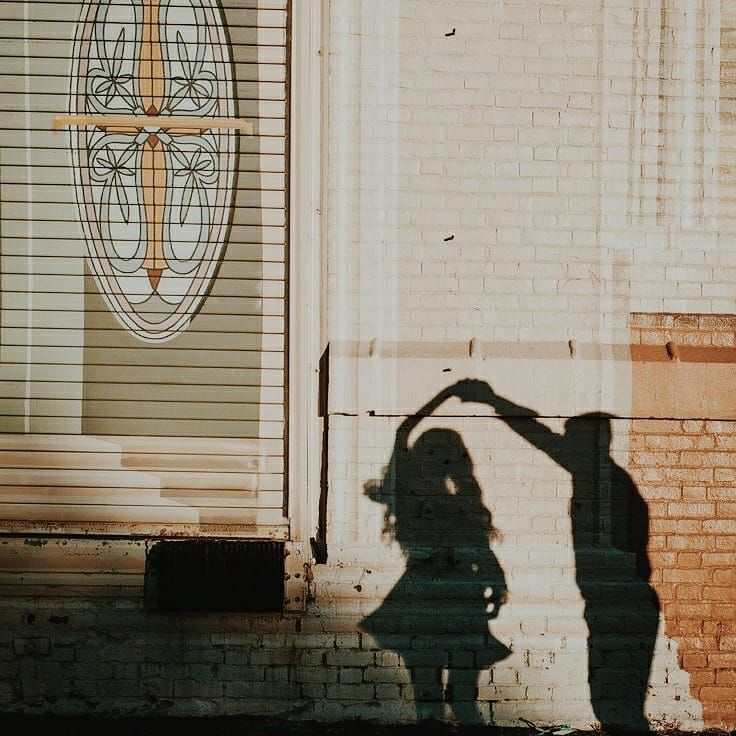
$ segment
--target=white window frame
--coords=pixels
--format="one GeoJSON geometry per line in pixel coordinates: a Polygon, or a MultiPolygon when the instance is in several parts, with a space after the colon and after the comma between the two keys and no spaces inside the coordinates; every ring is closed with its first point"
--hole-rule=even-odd
{"type": "Polygon", "coordinates": [[[298,551],[305,563],[311,558],[309,541],[317,528],[320,487],[321,427],[318,414],[320,357],[324,348],[323,267],[322,249],[324,238],[322,210],[323,194],[322,190],[326,156],[324,125],[326,105],[326,50],[322,41],[327,38],[328,0],[293,0],[290,4],[290,28],[289,199],[289,309],[287,390],[288,434],[288,456],[287,505],[293,551],[298,551]]]}

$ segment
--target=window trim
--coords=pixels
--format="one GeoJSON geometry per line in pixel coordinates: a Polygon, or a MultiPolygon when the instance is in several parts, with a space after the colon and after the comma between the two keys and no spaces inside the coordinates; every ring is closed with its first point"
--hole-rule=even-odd
{"type": "Polygon", "coordinates": [[[290,524],[291,549],[297,548],[305,563],[310,559],[309,540],[316,530],[320,488],[321,430],[317,408],[319,392],[319,360],[324,348],[323,269],[322,247],[325,240],[322,212],[323,176],[326,158],[324,122],[326,118],[326,54],[323,42],[327,37],[328,3],[324,0],[298,0],[289,4],[290,23],[289,96],[289,237],[288,260],[289,287],[287,382],[287,473],[285,481],[285,505],[290,524]]]}

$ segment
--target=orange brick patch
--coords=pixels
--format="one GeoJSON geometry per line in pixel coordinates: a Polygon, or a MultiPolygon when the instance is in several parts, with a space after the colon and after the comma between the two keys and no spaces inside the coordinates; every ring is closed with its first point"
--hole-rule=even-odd
{"type": "MultiPolygon", "coordinates": [[[[736,420],[709,421],[706,416],[678,416],[669,405],[662,419],[635,419],[631,421],[629,470],[649,508],[652,582],[660,597],[667,635],[677,642],[681,666],[690,674],[690,692],[702,702],[705,726],[736,729],[736,487],[736,420]]],[[[736,315],[659,314],[633,314],[631,321],[632,345],[664,346],[667,342],[700,347],[733,347],[736,333],[736,315]]],[[[638,374],[647,380],[637,380],[636,358],[647,353],[631,349],[635,362],[632,407],[651,406],[652,368],[638,374]]],[[[706,382],[709,374],[707,365],[702,370],[706,382]]]]}

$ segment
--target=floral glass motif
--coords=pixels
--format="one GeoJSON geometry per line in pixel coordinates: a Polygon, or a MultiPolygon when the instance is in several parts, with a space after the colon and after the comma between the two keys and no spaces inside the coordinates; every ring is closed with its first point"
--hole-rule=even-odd
{"type": "Polygon", "coordinates": [[[232,207],[236,151],[235,112],[235,99],[230,53],[221,12],[212,0],[90,0],[84,4],[75,42],[71,100],[72,142],[76,188],[91,268],[102,295],[121,324],[142,340],[157,341],[169,339],[186,328],[208,293],[222,255],[232,207]],[[83,125],[73,115],[84,118],[83,125]]]}

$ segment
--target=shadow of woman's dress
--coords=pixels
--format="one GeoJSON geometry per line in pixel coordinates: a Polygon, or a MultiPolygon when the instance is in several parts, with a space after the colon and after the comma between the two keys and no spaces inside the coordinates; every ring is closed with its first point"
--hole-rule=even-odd
{"type": "Polygon", "coordinates": [[[489,620],[495,618],[507,595],[503,571],[489,545],[493,532],[490,512],[482,503],[481,490],[474,476],[472,462],[460,436],[450,429],[433,429],[423,432],[410,449],[408,441],[411,430],[452,392],[449,388],[427,404],[420,412],[404,421],[397,432],[392,458],[383,481],[366,485],[367,496],[385,506],[385,532],[398,542],[406,559],[406,570],[379,607],[361,622],[360,629],[373,635],[381,647],[398,652],[410,673],[418,719],[443,719],[447,703],[455,721],[465,724],[482,723],[486,720],[477,703],[477,683],[480,672],[508,656],[511,650],[489,633],[489,620]]]}

